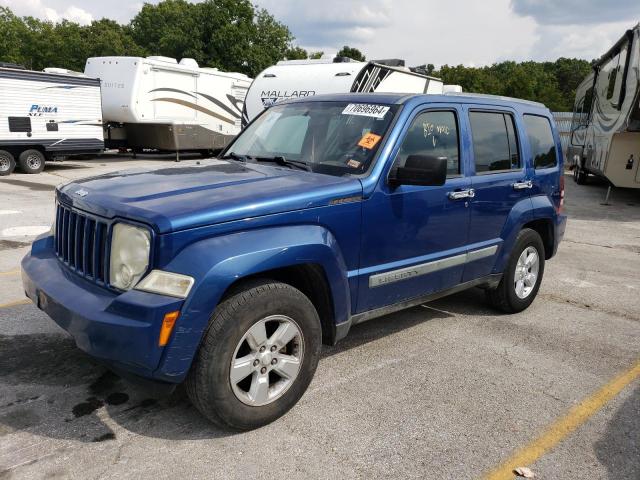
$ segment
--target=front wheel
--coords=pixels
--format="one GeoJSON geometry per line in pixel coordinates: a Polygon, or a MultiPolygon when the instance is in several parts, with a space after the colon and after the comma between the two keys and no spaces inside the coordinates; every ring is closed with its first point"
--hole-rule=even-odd
{"type": "Polygon", "coordinates": [[[544,272],[545,260],[544,246],[540,235],[534,230],[526,228],[519,232],[499,285],[495,288],[486,290],[487,299],[492,306],[507,313],[515,313],[525,310],[533,301],[537,295],[544,272]]]}
{"type": "Polygon", "coordinates": [[[44,154],[40,151],[35,149],[29,149],[22,152],[19,156],[19,162],[20,168],[24,173],[31,174],[37,174],[43,171],[45,164],[45,158],[44,154]]]}
{"type": "Polygon", "coordinates": [[[292,408],[305,392],[315,372],[318,362],[322,335],[319,317],[311,301],[298,290],[284,283],[269,281],[259,281],[250,284],[224,301],[216,308],[186,382],[186,390],[193,404],[209,419],[218,425],[240,430],[254,429],[274,421],[292,408]]]}

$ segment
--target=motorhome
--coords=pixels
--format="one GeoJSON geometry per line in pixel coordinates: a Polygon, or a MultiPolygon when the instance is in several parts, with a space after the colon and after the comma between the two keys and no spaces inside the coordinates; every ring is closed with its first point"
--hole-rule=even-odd
{"type": "Polygon", "coordinates": [[[299,60],[281,61],[263,71],[253,80],[246,99],[243,114],[243,126],[249,122],[265,109],[277,102],[287,99],[305,97],[321,94],[356,92],[369,93],[373,92],[396,93],[429,93],[440,94],[451,91],[461,92],[461,86],[447,86],[439,79],[405,67],[403,60],[394,59],[365,62],[355,61],[349,58],[327,55],[315,60],[299,60]]]}
{"type": "Polygon", "coordinates": [[[114,57],[90,57],[86,62],[84,74],[101,79],[102,101],[106,143],[108,147],[123,147],[138,151],[149,149],[168,151],[198,150],[207,153],[221,149],[240,131],[243,103],[252,79],[243,74],[223,72],[215,68],[200,67],[195,60],[187,58],[178,61],[173,58],[156,56],[148,57],[114,57]]]}
{"type": "Polygon", "coordinates": [[[100,85],[99,81],[81,74],[61,69],[47,69],[43,72],[28,70],[18,65],[3,64],[0,68],[0,141],[0,176],[10,175],[16,166],[25,173],[39,173],[45,168],[45,161],[69,155],[101,152],[104,147],[102,124],[100,85]]]}
{"type": "Polygon", "coordinates": [[[640,23],[626,32],[618,42],[593,65],[593,70],[577,88],[572,125],[572,132],[567,156],[573,170],[574,180],[580,184],[585,183],[589,174],[604,177],[613,187],[640,188],[640,23]]]}

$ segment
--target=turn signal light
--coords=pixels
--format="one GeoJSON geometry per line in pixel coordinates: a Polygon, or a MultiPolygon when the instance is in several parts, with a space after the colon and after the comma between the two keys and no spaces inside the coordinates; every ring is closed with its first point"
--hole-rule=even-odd
{"type": "Polygon", "coordinates": [[[158,343],[160,347],[165,346],[168,342],[171,335],[172,331],[179,316],[180,311],[176,311],[165,314],[162,324],[158,343]]]}

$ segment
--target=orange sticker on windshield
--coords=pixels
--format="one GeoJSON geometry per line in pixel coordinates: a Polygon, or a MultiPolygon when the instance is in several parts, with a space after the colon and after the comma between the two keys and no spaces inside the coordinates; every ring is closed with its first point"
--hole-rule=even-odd
{"type": "Polygon", "coordinates": [[[358,146],[368,149],[373,149],[381,139],[381,136],[377,135],[373,133],[366,133],[361,139],[358,143],[358,146]]]}

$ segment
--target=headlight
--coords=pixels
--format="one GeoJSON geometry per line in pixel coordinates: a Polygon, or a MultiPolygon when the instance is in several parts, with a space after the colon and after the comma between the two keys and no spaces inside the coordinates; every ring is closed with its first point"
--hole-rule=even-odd
{"type": "Polygon", "coordinates": [[[194,279],[192,277],[175,273],[158,270],[153,270],[150,274],[141,281],[134,289],[138,290],[181,298],[186,298],[190,290],[194,283],[194,279]]]}
{"type": "Polygon", "coordinates": [[[124,290],[129,290],[138,282],[147,269],[149,264],[150,248],[150,232],[146,229],[122,223],[116,223],[113,228],[112,233],[110,263],[110,283],[113,287],[124,290]]]}

